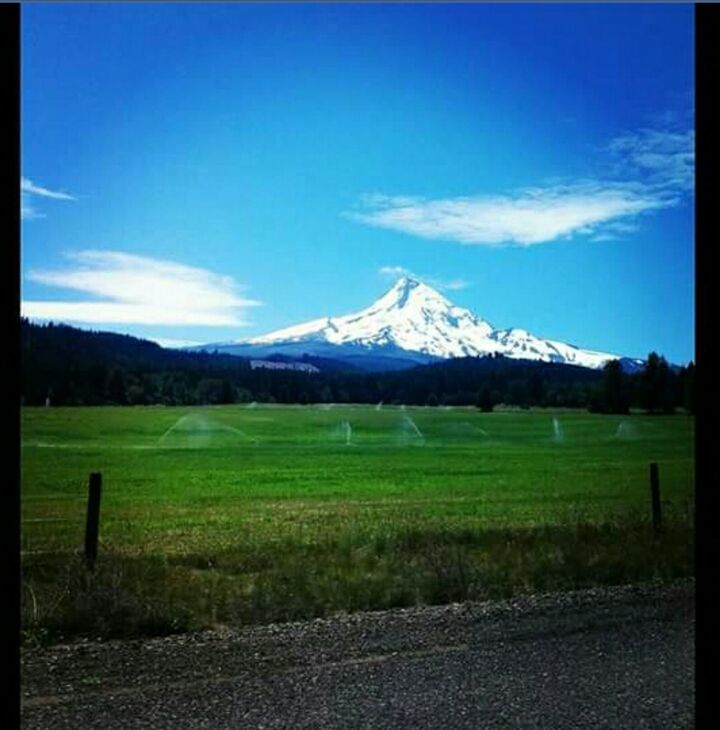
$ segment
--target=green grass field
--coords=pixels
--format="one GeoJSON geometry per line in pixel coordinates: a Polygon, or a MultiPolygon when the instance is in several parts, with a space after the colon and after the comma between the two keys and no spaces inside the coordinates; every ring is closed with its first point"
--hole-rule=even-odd
{"type": "Polygon", "coordinates": [[[250,406],[25,409],[22,414],[22,541],[25,593],[23,607],[26,630],[35,637],[42,630],[51,638],[80,633],[155,633],[223,623],[241,623],[316,616],[336,611],[505,595],[525,590],[549,589],[684,574],[692,571],[694,480],[692,417],[602,416],[582,412],[542,411],[480,413],[477,409],[353,406],[250,406]],[[83,544],[88,475],[93,470],[103,474],[99,564],[94,575],[87,577],[76,557],[83,544]],[[659,463],[666,532],[659,542],[650,531],[648,463],[659,463]]]}

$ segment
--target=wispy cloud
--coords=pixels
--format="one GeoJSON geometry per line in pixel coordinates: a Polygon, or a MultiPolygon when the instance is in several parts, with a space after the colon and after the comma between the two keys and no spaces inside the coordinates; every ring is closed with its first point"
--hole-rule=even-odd
{"type": "Polygon", "coordinates": [[[43,218],[46,216],[38,212],[33,205],[31,201],[34,196],[59,200],[64,200],[75,201],[75,197],[64,192],[51,190],[47,188],[37,185],[27,178],[21,177],[21,219],[30,219],[43,218]]]}
{"type": "Polygon", "coordinates": [[[161,325],[239,326],[247,324],[242,315],[247,308],[257,306],[262,303],[239,296],[238,286],[231,277],[174,262],[114,251],[86,250],[67,255],[74,265],[60,270],[32,270],[26,275],[29,281],[91,295],[96,299],[79,301],[23,301],[21,309],[25,317],[87,323],[111,323],[161,325]]]}
{"type": "Polygon", "coordinates": [[[417,278],[442,291],[452,291],[464,289],[470,286],[470,283],[462,279],[454,279],[450,280],[440,279],[436,277],[417,274],[406,268],[401,266],[383,266],[377,271],[381,275],[390,278],[396,278],[405,276],[417,278]]]}
{"type": "Polygon", "coordinates": [[[379,269],[378,273],[383,276],[390,277],[394,277],[411,276],[412,272],[404,267],[400,266],[384,266],[379,269]]]}
{"type": "Polygon", "coordinates": [[[694,162],[695,134],[693,130],[675,131],[668,129],[642,129],[637,132],[620,136],[612,140],[609,145],[610,152],[616,156],[619,170],[635,177],[640,177],[652,188],[682,192],[691,191],[694,187],[694,162]]]}
{"type": "Polygon", "coordinates": [[[30,180],[23,177],[21,180],[21,191],[32,194],[54,199],[69,200],[76,200],[75,197],[63,192],[50,190],[46,188],[36,185],[30,180]]]}
{"type": "Polygon", "coordinates": [[[586,182],[573,185],[557,186],[521,190],[512,195],[485,196],[432,200],[419,198],[411,199],[376,195],[364,199],[369,211],[350,214],[353,218],[369,225],[397,230],[425,238],[453,240],[465,244],[501,245],[512,244],[527,246],[577,234],[592,234],[601,224],[628,216],[632,216],[665,205],[663,201],[625,185],[606,186],[596,182],[586,182]]]}
{"type": "MultiPolygon", "coordinates": [[[[642,214],[678,204],[694,186],[694,131],[665,125],[625,134],[612,139],[604,149],[613,170],[613,179],[589,179],[552,183],[498,194],[435,199],[377,194],[363,196],[358,209],[345,215],[367,225],[394,230],[424,238],[454,241],[465,245],[528,246],[574,237],[588,237],[592,240],[610,240],[634,230],[642,214]]],[[[665,115],[667,119],[678,120],[679,116],[665,115]]]]}
{"type": "Polygon", "coordinates": [[[26,197],[23,195],[21,198],[21,220],[32,220],[46,217],[45,215],[40,213],[35,209],[31,203],[27,201],[26,197]]]}

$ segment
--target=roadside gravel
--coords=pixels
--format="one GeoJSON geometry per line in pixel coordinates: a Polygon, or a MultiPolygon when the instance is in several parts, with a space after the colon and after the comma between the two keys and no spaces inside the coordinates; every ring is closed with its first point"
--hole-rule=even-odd
{"type": "Polygon", "coordinates": [[[22,726],[26,728],[104,727],[217,728],[575,727],[691,728],[694,715],[694,580],[688,579],[672,583],[600,588],[557,594],[524,596],[508,601],[457,604],[346,615],[306,622],[213,631],[148,640],[88,642],[22,651],[22,726]]]}

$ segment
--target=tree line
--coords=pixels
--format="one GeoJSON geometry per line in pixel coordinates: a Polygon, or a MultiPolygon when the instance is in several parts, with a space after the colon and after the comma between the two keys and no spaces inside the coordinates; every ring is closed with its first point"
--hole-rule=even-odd
{"type": "Polygon", "coordinates": [[[304,360],[320,367],[320,373],[250,367],[250,360],[228,355],[167,350],[154,343],[125,335],[81,330],[65,325],[37,325],[22,319],[21,398],[25,405],[152,405],[196,405],[258,402],[307,404],[316,403],[377,403],[437,406],[444,405],[470,405],[489,412],[500,404],[525,408],[533,406],[585,408],[599,413],[628,413],[631,408],[640,408],[652,413],[672,413],[679,407],[694,413],[695,365],[672,368],[662,356],[650,352],[644,367],[637,373],[625,373],[619,361],[612,361],[599,371],[569,365],[510,359],[500,356],[455,359],[395,372],[360,372],[334,362],[305,356],[304,360]]]}

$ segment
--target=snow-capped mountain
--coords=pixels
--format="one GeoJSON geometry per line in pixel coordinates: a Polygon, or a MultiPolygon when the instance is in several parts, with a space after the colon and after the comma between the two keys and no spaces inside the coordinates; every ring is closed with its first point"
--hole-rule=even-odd
{"type": "Polygon", "coordinates": [[[265,356],[272,353],[300,355],[304,354],[330,357],[351,354],[356,358],[371,354],[389,359],[405,358],[416,363],[456,357],[481,356],[497,353],[511,358],[565,363],[600,369],[609,359],[618,359],[617,355],[581,349],[569,344],[537,337],[522,329],[495,329],[489,322],[454,304],[433,288],[414,278],[402,277],[382,297],[365,309],[345,316],[321,318],[245,340],[207,345],[199,349],[214,350],[241,355],[251,353],[265,356]]]}
{"type": "Polygon", "coordinates": [[[336,345],[352,344],[367,348],[391,345],[403,350],[422,353],[442,358],[476,355],[479,351],[476,344],[484,343],[493,330],[490,324],[474,315],[470,311],[456,306],[434,289],[414,279],[402,278],[383,296],[367,308],[350,315],[320,319],[247,340],[249,344],[263,345],[280,342],[321,339],[336,345]]]}

